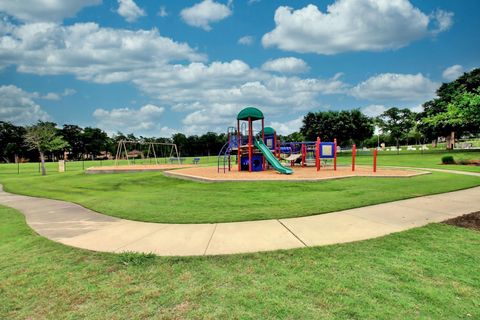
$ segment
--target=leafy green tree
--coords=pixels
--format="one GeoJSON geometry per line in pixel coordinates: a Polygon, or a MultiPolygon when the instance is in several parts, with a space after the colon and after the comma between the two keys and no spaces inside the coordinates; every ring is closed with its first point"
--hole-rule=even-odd
{"type": "Polygon", "coordinates": [[[188,155],[189,153],[189,146],[187,137],[182,133],[177,133],[172,136],[173,144],[174,142],[177,146],[180,155],[188,155]]]}
{"type": "Polygon", "coordinates": [[[63,128],[60,130],[60,134],[62,135],[64,139],[69,145],[70,151],[73,157],[74,158],[78,159],[84,151],[83,133],[83,129],[76,125],[72,125],[64,124],[63,128]]]}
{"type": "Polygon", "coordinates": [[[82,138],[85,153],[90,155],[93,159],[103,151],[110,150],[109,145],[111,144],[111,140],[105,132],[98,128],[85,127],[83,131],[82,138]]]}
{"type": "Polygon", "coordinates": [[[36,149],[39,153],[41,162],[41,167],[42,175],[46,175],[45,160],[45,152],[51,152],[61,150],[69,145],[68,144],[59,133],[59,131],[56,127],[56,124],[51,122],[45,122],[39,121],[36,125],[30,126],[26,128],[25,139],[26,144],[32,149],[36,149]]]}
{"type": "Polygon", "coordinates": [[[455,135],[460,136],[464,134],[475,134],[480,132],[479,108],[480,80],[480,68],[478,68],[464,74],[457,79],[449,83],[443,83],[437,91],[437,97],[423,104],[422,119],[420,125],[420,129],[428,138],[436,140],[439,137],[445,137],[447,141],[447,148],[452,148],[455,140],[455,135]]]}
{"type": "Polygon", "coordinates": [[[20,126],[16,126],[9,122],[0,121],[0,156],[2,160],[7,162],[14,161],[18,161],[19,156],[24,150],[24,139],[25,129],[20,126]]]}
{"type": "Polygon", "coordinates": [[[394,107],[387,110],[377,117],[377,124],[383,133],[388,133],[392,139],[396,142],[397,148],[399,145],[399,141],[402,139],[408,138],[408,135],[415,126],[415,121],[416,113],[415,113],[408,109],[401,109],[394,107]]]}
{"type": "Polygon", "coordinates": [[[347,111],[340,111],[310,112],[304,117],[302,126],[299,133],[304,136],[306,140],[314,141],[318,136],[324,141],[332,141],[336,137],[339,144],[344,146],[354,143],[358,144],[369,138],[373,135],[374,129],[373,120],[363,114],[357,109],[353,110],[347,111]]]}

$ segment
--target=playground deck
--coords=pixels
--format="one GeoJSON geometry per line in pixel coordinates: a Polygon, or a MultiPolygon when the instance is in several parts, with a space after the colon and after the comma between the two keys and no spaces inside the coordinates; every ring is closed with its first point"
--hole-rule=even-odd
{"type": "Polygon", "coordinates": [[[187,179],[206,182],[246,181],[313,181],[353,177],[410,177],[430,173],[425,171],[404,169],[386,168],[378,168],[376,173],[373,172],[372,167],[368,166],[357,166],[353,173],[350,166],[347,167],[339,166],[335,172],[332,168],[323,168],[317,172],[315,167],[293,167],[294,173],[290,175],[280,174],[274,170],[261,171],[257,172],[237,171],[236,166],[231,171],[224,173],[222,168],[218,173],[216,167],[193,167],[171,171],[167,171],[163,174],[167,176],[187,179]]]}
{"type": "Polygon", "coordinates": [[[113,173],[139,172],[154,171],[164,171],[185,168],[191,168],[193,165],[181,164],[155,164],[151,165],[132,165],[110,166],[103,166],[91,167],[86,169],[86,173],[92,174],[113,173]]]}

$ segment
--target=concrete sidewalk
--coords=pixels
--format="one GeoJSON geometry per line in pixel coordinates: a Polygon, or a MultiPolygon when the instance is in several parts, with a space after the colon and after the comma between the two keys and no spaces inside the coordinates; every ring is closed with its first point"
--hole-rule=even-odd
{"type": "Polygon", "coordinates": [[[25,215],[28,225],[41,235],[52,240],[71,246],[95,251],[114,252],[135,251],[167,256],[210,255],[243,253],[324,245],[349,242],[373,238],[447,219],[480,210],[480,187],[436,195],[421,197],[314,216],[274,220],[209,224],[169,224],[138,222],[116,218],[97,213],[75,204],[67,202],[10,194],[3,191],[0,184],[0,204],[17,209],[25,215]]]}

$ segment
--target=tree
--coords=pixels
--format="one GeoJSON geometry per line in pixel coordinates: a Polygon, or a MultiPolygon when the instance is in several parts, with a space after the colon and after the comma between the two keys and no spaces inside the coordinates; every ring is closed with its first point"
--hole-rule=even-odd
{"type": "Polygon", "coordinates": [[[7,162],[13,161],[18,162],[19,154],[24,151],[24,141],[25,129],[20,126],[16,126],[9,122],[0,121],[0,160],[7,162]]]}
{"type": "Polygon", "coordinates": [[[415,119],[416,113],[415,113],[408,109],[401,109],[394,107],[387,110],[377,117],[377,123],[379,127],[383,133],[388,133],[392,139],[396,141],[397,148],[398,148],[400,139],[408,138],[408,134],[411,132],[415,125],[415,119]]]}
{"type": "Polygon", "coordinates": [[[334,111],[318,112],[316,113],[310,112],[304,117],[302,126],[299,133],[304,136],[306,140],[314,141],[318,136],[324,141],[332,141],[336,137],[339,144],[344,146],[353,143],[360,143],[372,136],[374,131],[373,120],[363,114],[357,109],[349,111],[334,111]]]}
{"type": "Polygon", "coordinates": [[[42,175],[46,175],[45,162],[45,152],[50,152],[60,150],[68,146],[68,144],[58,132],[57,128],[55,123],[49,122],[45,122],[39,121],[37,124],[26,128],[25,139],[26,144],[32,149],[36,149],[40,153],[41,167],[42,175]]]}
{"type": "Polygon", "coordinates": [[[82,138],[83,133],[83,129],[76,125],[71,125],[65,124],[61,130],[60,129],[60,134],[63,136],[64,140],[68,143],[70,147],[70,151],[73,157],[78,159],[82,155],[84,151],[84,142],[82,138]]]}
{"type": "Polygon", "coordinates": [[[439,136],[447,138],[447,148],[453,148],[456,134],[460,136],[469,133],[474,134],[480,132],[479,106],[480,84],[480,67],[464,74],[457,79],[449,83],[443,83],[437,91],[437,97],[423,104],[422,120],[419,129],[428,137],[436,140],[439,136]]]}
{"type": "Polygon", "coordinates": [[[184,134],[180,133],[177,133],[172,136],[173,143],[177,145],[178,150],[181,155],[188,155],[189,153],[189,149],[188,140],[186,136],[184,134]]]}
{"type": "Polygon", "coordinates": [[[110,139],[106,133],[100,129],[96,128],[87,127],[83,129],[82,139],[85,153],[91,155],[92,159],[103,151],[108,150],[111,143],[110,139]]]}

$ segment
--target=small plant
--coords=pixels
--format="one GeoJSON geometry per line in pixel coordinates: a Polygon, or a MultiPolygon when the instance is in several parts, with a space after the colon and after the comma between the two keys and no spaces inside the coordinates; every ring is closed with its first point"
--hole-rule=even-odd
{"type": "Polygon", "coordinates": [[[440,159],[442,160],[442,164],[455,164],[455,161],[453,156],[447,155],[448,156],[444,156],[440,159]]]}
{"type": "Polygon", "coordinates": [[[127,266],[140,266],[149,264],[153,263],[156,257],[155,254],[151,253],[143,253],[127,252],[123,252],[118,255],[118,259],[119,263],[120,263],[127,266]]]}

